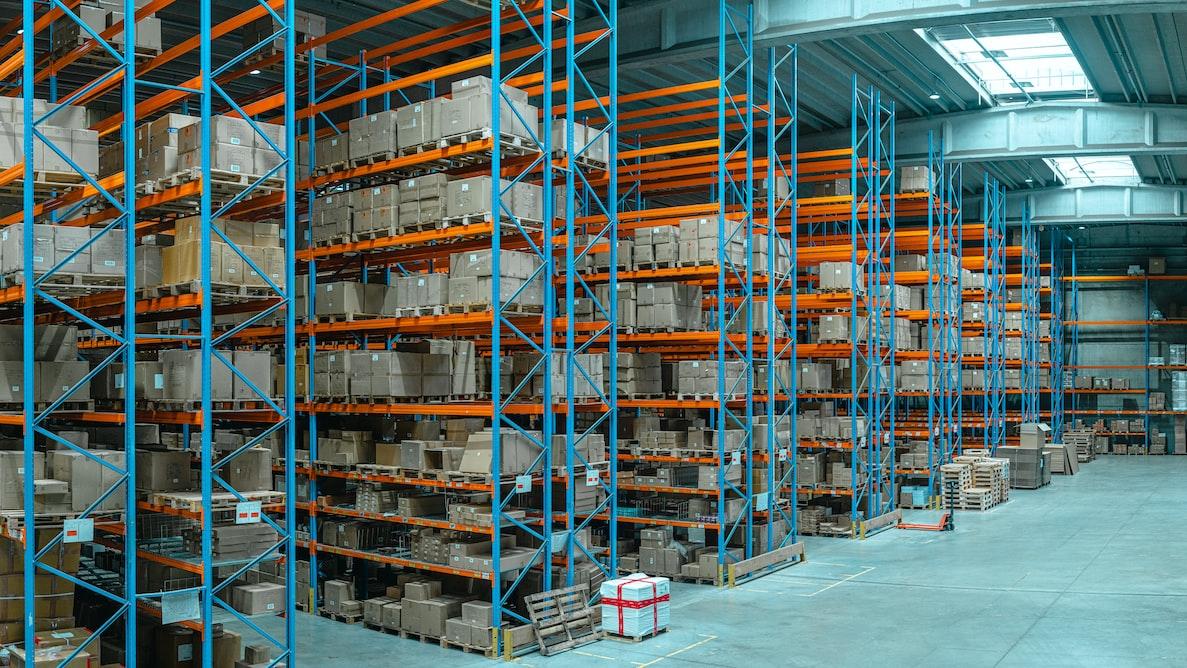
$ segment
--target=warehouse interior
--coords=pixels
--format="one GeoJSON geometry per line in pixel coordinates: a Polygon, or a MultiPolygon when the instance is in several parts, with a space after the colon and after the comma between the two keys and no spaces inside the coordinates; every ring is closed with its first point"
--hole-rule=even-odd
{"type": "Polygon", "coordinates": [[[1181,0],[995,0],[833,3],[780,0],[191,0],[0,0],[0,473],[0,667],[260,668],[438,662],[454,665],[869,665],[1177,665],[1182,659],[1187,451],[1187,109],[1187,8],[1181,0]]]}

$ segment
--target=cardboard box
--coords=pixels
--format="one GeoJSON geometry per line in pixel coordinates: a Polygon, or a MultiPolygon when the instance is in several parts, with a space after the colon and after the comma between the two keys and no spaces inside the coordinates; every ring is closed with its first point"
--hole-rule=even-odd
{"type": "Polygon", "coordinates": [[[157,492],[178,491],[186,491],[191,489],[191,462],[193,455],[187,451],[160,451],[138,450],[136,458],[136,483],[138,488],[157,492]]]}
{"type": "Polygon", "coordinates": [[[285,588],[283,584],[267,583],[249,584],[236,586],[232,591],[232,607],[246,615],[273,614],[279,614],[285,611],[285,588]]]}

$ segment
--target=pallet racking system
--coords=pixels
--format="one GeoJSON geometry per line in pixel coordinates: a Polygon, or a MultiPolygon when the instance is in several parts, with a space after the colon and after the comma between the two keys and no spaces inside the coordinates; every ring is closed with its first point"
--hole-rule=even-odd
{"type": "MultiPolygon", "coordinates": [[[[24,470],[34,472],[36,449],[47,444],[78,455],[115,479],[84,511],[42,514],[34,475],[23,476],[23,513],[5,517],[5,537],[23,543],[24,606],[30,612],[43,575],[92,598],[103,616],[88,620],[96,634],[64,658],[63,664],[97,648],[94,639],[122,630],[123,662],[135,665],[140,637],[140,614],[198,631],[207,666],[213,654],[216,622],[274,645],[278,661],[292,662],[295,643],[291,596],[278,624],[241,613],[228,604],[230,588],[270,561],[284,564],[274,572],[281,583],[292,582],[295,549],[293,500],[263,504],[228,483],[229,472],[249,448],[277,438],[291,459],[294,441],[294,384],[291,365],[279,392],[255,385],[234,359],[238,333],[249,323],[278,316],[280,337],[269,346],[284,355],[293,348],[294,162],[292,158],[295,74],[290,58],[283,69],[277,120],[284,127],[266,133],[225,86],[244,62],[280,40],[289,54],[295,50],[294,5],[276,0],[214,25],[210,0],[196,3],[194,36],[162,53],[138,48],[137,24],[170,5],[172,0],[123,3],[123,14],[101,31],[93,28],[76,13],[79,2],[44,4],[27,0],[4,49],[9,56],[0,73],[23,100],[23,162],[0,173],[0,182],[19,197],[18,210],[2,219],[2,225],[22,224],[23,260],[15,286],[4,290],[7,318],[22,325],[23,369],[21,412],[5,414],[4,424],[23,429],[24,470]],[[138,476],[137,429],[141,425],[176,426],[200,471],[200,496],[195,507],[165,507],[144,496],[138,476]],[[199,166],[186,180],[163,185],[138,181],[137,124],[177,107],[198,114],[201,133],[199,166]],[[200,275],[188,289],[160,295],[137,286],[138,241],[171,228],[179,213],[200,219],[200,275]],[[213,222],[267,191],[287,202],[274,214],[285,234],[284,275],[273,280],[213,222]],[[180,406],[149,403],[138,392],[147,380],[136,378],[141,351],[180,347],[198,351],[199,396],[180,406]],[[216,110],[241,116],[272,153],[271,168],[257,177],[217,175],[211,167],[211,119],[216,110]],[[102,104],[116,111],[91,125],[89,130],[103,142],[123,141],[114,175],[101,178],[72,158],[71,149],[46,129],[72,105],[102,104]],[[69,324],[88,335],[77,347],[95,366],[48,402],[39,400],[45,381],[34,374],[34,353],[48,324],[69,324]],[[262,276],[267,284],[250,299],[226,299],[211,275],[212,246],[217,239],[262,276]],[[256,553],[232,559],[220,558],[212,543],[213,528],[240,514],[271,529],[277,539],[256,553]],[[34,220],[91,230],[90,238],[42,271],[36,258],[34,220]],[[215,62],[214,41],[264,16],[274,20],[275,32],[224,62],[215,62]],[[83,429],[106,425],[119,431],[110,444],[121,454],[117,464],[101,457],[80,438],[83,429]],[[228,404],[211,399],[212,372],[222,369],[251,392],[248,398],[228,404]],[[102,244],[119,275],[72,274],[71,263],[102,244]],[[56,22],[79,26],[81,43],[67,51],[43,52],[56,22]],[[245,444],[228,451],[214,448],[215,426],[253,428],[245,444]],[[121,396],[97,411],[87,399],[90,382],[111,381],[121,396]],[[49,563],[55,553],[77,544],[86,568],[73,574],[49,563]],[[174,573],[160,589],[140,586],[141,567],[154,565],[174,573]],[[163,66],[183,57],[196,61],[194,77],[176,82],[163,66]],[[69,166],[62,172],[36,170],[38,152],[51,150],[69,166]],[[163,334],[147,328],[173,318],[185,322],[180,333],[163,334]],[[217,317],[238,312],[245,324],[232,326],[217,317]],[[196,536],[197,549],[182,548],[182,532],[196,536]],[[106,503],[121,498],[119,511],[106,510],[106,503]],[[50,101],[44,108],[34,98],[45,93],[50,101]]],[[[36,646],[34,613],[24,618],[24,647],[36,646]]]]}
{"type": "Polygon", "coordinates": [[[1006,442],[1005,331],[1007,254],[1005,224],[1005,188],[986,174],[983,184],[982,215],[983,232],[981,248],[972,250],[984,258],[984,287],[979,291],[968,291],[966,303],[980,304],[983,310],[983,322],[978,333],[974,331],[973,336],[980,338],[981,355],[963,357],[965,370],[981,371],[982,385],[979,391],[970,393],[968,416],[970,421],[962,424],[971,430],[976,443],[992,451],[1006,442]]]}
{"type": "MultiPolygon", "coordinates": [[[[211,0],[198,1],[194,36],[154,58],[137,54],[131,23],[121,50],[106,43],[124,28],[117,22],[62,58],[31,59],[54,17],[78,21],[66,4],[41,10],[28,0],[16,58],[0,66],[0,79],[20,72],[25,136],[53,145],[40,130],[32,92],[63,87],[57,78],[84,54],[106,54],[109,69],[60,99],[61,103],[110,102],[121,111],[92,126],[106,140],[123,139],[121,169],[102,180],[71,163],[79,178],[48,183],[32,168],[0,172],[0,185],[20,184],[21,210],[0,224],[23,223],[23,280],[1,293],[11,319],[23,322],[23,408],[0,422],[24,429],[24,468],[31,471],[38,436],[95,458],[60,434],[69,425],[120,425],[124,465],[104,464],[118,479],[92,507],[59,523],[35,512],[35,480],[25,477],[23,516],[6,524],[6,535],[24,542],[25,605],[32,609],[35,573],[46,572],[105,600],[112,611],[95,635],[123,626],[126,663],[136,663],[138,612],[199,630],[207,665],[214,653],[213,624],[227,622],[271,642],[280,651],[271,663],[295,663],[295,609],[317,610],[320,573],[391,566],[465,579],[493,605],[491,655],[515,650],[499,627],[527,621],[517,597],[531,589],[575,584],[577,564],[592,563],[605,578],[618,573],[620,531],[665,525],[715,545],[719,585],[763,574],[802,558],[796,515],[801,505],[824,497],[847,507],[852,537],[889,525],[896,503],[895,439],[925,437],[929,444],[928,487],[936,490],[938,467],[968,444],[960,430],[976,428],[992,448],[1006,440],[1004,325],[1007,274],[1003,190],[988,183],[981,237],[961,222],[962,170],[929,150],[929,193],[897,193],[893,103],[853,77],[850,144],[837,150],[797,153],[797,47],[754,49],[752,5],[718,1],[716,78],[619,95],[616,0],[528,1],[451,23],[430,11],[443,0],[408,3],[299,45],[293,3],[273,0],[216,24],[211,0]],[[437,478],[320,464],[318,433],[376,417],[478,417],[491,424],[491,475],[437,478]],[[440,402],[330,400],[320,390],[314,369],[319,351],[392,351],[410,339],[435,337],[473,342],[485,361],[490,391],[440,402]],[[314,141],[341,134],[345,120],[436,96],[438,82],[484,74],[494,82],[488,132],[405,154],[320,171],[314,141]],[[496,177],[488,216],[372,238],[309,246],[315,214],[339,194],[439,172],[496,177]],[[314,298],[330,279],[383,283],[436,271],[455,253],[491,250],[494,264],[488,308],[341,321],[319,319],[314,298]],[[278,538],[267,550],[230,564],[219,560],[213,547],[214,516],[254,508],[220,473],[255,445],[280,438],[285,501],[255,509],[278,538]],[[56,222],[95,228],[95,238],[125,232],[123,284],[65,297],[51,280],[82,248],[41,274],[34,271],[34,219],[46,215],[56,222]],[[175,425],[188,445],[194,432],[201,491],[197,509],[179,510],[148,503],[136,493],[136,424],[175,425]],[[455,531],[491,540],[491,568],[477,570],[414,559],[401,539],[375,549],[330,544],[318,533],[320,517],[362,519],[406,536],[413,528],[455,531]],[[136,182],[136,125],[174,109],[197,114],[202,136],[196,178],[149,189],[136,182]],[[136,290],[137,240],[172,229],[183,214],[197,215],[200,276],[193,291],[157,296],[136,290]],[[619,321],[619,287],[667,280],[704,288],[712,318],[689,332],[639,331],[619,321]],[[470,525],[436,517],[371,513],[332,501],[334,491],[364,482],[448,497],[490,497],[492,522],[470,525]],[[46,406],[35,400],[36,323],[71,322],[96,333],[82,348],[103,356],[87,376],[46,406]],[[620,351],[661,353],[667,361],[717,362],[713,391],[703,396],[619,397],[614,359],[620,351]],[[641,228],[677,225],[688,217],[712,220],[718,242],[714,261],[643,269],[620,266],[619,242],[641,228]],[[619,442],[619,419],[631,412],[678,413],[706,420],[715,436],[712,456],[683,458],[639,452],[619,442]],[[141,351],[173,348],[199,350],[200,397],[183,411],[149,404],[137,397],[136,362],[141,351]],[[230,181],[212,169],[212,122],[217,112],[242,117],[279,158],[264,174],[230,181]],[[264,622],[234,610],[220,596],[242,576],[269,561],[279,561],[286,590],[282,622],[264,622]],[[283,225],[283,280],[272,280],[215,222],[232,217],[283,225]],[[120,553],[122,574],[100,584],[37,562],[75,532],[96,548],[120,553]],[[962,291],[961,278],[895,271],[894,255],[904,251],[959,255],[987,273],[983,292],[962,291]],[[221,298],[212,270],[214,244],[224,244],[268,282],[264,293],[246,301],[221,298]],[[895,364],[904,358],[928,361],[927,420],[896,424],[895,364]],[[338,61],[318,50],[344,37],[415,16],[433,29],[338,61]],[[655,462],[716,466],[716,487],[696,489],[625,483],[621,474],[655,462]],[[125,398],[111,410],[64,411],[73,391],[122,363],[125,398]],[[835,401],[849,422],[849,438],[801,440],[796,415],[810,401],[835,401]],[[851,475],[848,485],[799,485],[794,464],[800,451],[843,452],[851,475]],[[845,360],[849,391],[805,393],[795,371],[800,359],[845,360]],[[501,289],[499,251],[522,250],[537,263],[526,283],[539,282],[542,305],[527,304],[524,291],[501,289]],[[251,348],[278,353],[284,377],[278,392],[256,385],[236,367],[233,351],[251,348]],[[165,553],[145,541],[145,526],[184,526],[200,533],[198,554],[165,553]],[[219,63],[215,46],[250,22],[271,18],[275,33],[219,63]],[[135,575],[143,561],[189,575],[185,587],[139,592],[135,575]],[[504,198],[520,182],[541,186],[544,215],[538,222],[513,213],[504,198]],[[856,341],[826,344],[808,339],[819,316],[845,312],[856,341]],[[224,366],[252,391],[252,399],[228,405],[213,399],[214,372],[224,366]],[[927,323],[927,350],[896,352],[895,316],[927,323]],[[809,269],[827,261],[849,262],[849,290],[823,291],[809,269]],[[503,85],[521,88],[539,103],[540,119],[505,114],[503,85]],[[688,496],[712,499],[713,511],[696,517],[645,511],[688,496]],[[926,285],[927,309],[912,313],[883,289],[898,283],[926,285]],[[584,354],[608,355],[607,386],[581,397],[576,386],[597,376],[584,354]],[[229,452],[216,448],[215,426],[252,426],[250,438],[229,452]],[[850,195],[800,197],[800,184],[847,178],[850,195]],[[962,292],[994,313],[979,330],[959,321],[962,292]],[[195,53],[197,70],[184,82],[146,75],[195,53]],[[528,542],[529,560],[504,569],[503,536],[528,542]],[[959,371],[973,364],[986,372],[985,392],[963,392],[959,371]],[[504,384],[514,353],[543,381],[504,384]],[[280,83],[250,94],[231,83],[264,70],[280,83]],[[504,440],[530,442],[528,461],[503,467],[504,440]],[[961,356],[961,333],[985,339],[984,359],[961,356]],[[122,494],[128,511],[119,516],[97,511],[101,501],[122,494]],[[309,558],[310,591],[296,592],[298,556],[309,558]],[[177,332],[139,332],[147,322],[188,320],[177,332]],[[538,128],[545,128],[512,141],[503,130],[517,122],[538,128]],[[583,274],[583,261],[608,255],[607,270],[583,274]],[[610,147],[603,161],[586,158],[602,137],[610,147]],[[578,503],[578,487],[596,488],[593,507],[578,503]],[[899,227],[899,218],[926,219],[926,228],[899,227]],[[308,436],[308,460],[297,457],[301,431],[308,436]],[[54,535],[47,543],[26,539],[44,527],[54,535]],[[588,302],[595,316],[581,319],[576,304],[588,302]],[[578,123],[596,128],[592,138],[580,139],[578,123]],[[263,130],[264,121],[284,127],[278,137],[263,130]],[[765,105],[754,83],[766,79],[765,105]]],[[[1037,238],[1026,217],[1020,249],[1024,353],[1023,420],[1039,418],[1040,272],[1037,238]]],[[[125,1],[125,15],[140,19],[172,3],[125,1]]],[[[23,633],[28,646],[37,632],[29,615],[23,633]]],[[[25,164],[33,162],[34,141],[24,142],[25,164]]]]}
{"type": "MultiPolygon", "coordinates": [[[[800,156],[800,183],[848,179],[849,194],[799,198],[797,268],[819,267],[821,262],[848,262],[848,280],[845,289],[813,292],[799,297],[796,305],[811,332],[814,320],[829,312],[847,314],[849,342],[813,342],[796,347],[800,359],[847,360],[849,370],[849,392],[801,394],[801,398],[838,402],[838,414],[849,418],[849,437],[797,443],[800,450],[840,451],[849,459],[850,485],[800,485],[797,489],[801,499],[841,499],[852,524],[842,533],[856,537],[892,524],[895,489],[895,438],[894,429],[895,345],[893,292],[882,288],[895,285],[896,217],[894,138],[895,113],[893,102],[883,102],[880,91],[871,86],[860,86],[855,75],[851,83],[851,134],[849,146],[800,156]]],[[[819,282],[805,271],[804,280],[819,282]]]]}
{"type": "MultiPolygon", "coordinates": [[[[1150,453],[1152,429],[1161,421],[1170,419],[1177,428],[1186,413],[1169,404],[1157,409],[1151,402],[1151,393],[1164,390],[1162,381],[1170,379],[1171,374],[1187,372],[1187,366],[1154,354],[1156,345],[1177,343],[1161,334],[1187,325],[1182,318],[1157,317],[1150,287],[1186,282],[1187,276],[1172,274],[1081,274],[1078,269],[1075,244],[1071,244],[1069,249],[1059,254],[1060,264],[1068,266],[1068,272],[1058,278],[1067,296],[1061,319],[1066,361],[1061,384],[1065,392],[1064,421],[1091,418],[1141,419],[1143,423],[1142,431],[1097,430],[1098,434],[1139,446],[1137,452],[1150,453]],[[1082,316],[1082,300],[1094,290],[1131,290],[1140,285],[1142,319],[1087,319],[1082,316]],[[1087,364],[1082,362],[1082,346],[1094,339],[1091,334],[1122,342],[1141,341],[1142,364],[1087,364]],[[1121,388],[1078,388],[1076,379],[1093,371],[1141,372],[1141,386],[1121,388]],[[1087,397],[1096,397],[1097,405],[1102,397],[1131,397],[1140,400],[1140,405],[1132,408],[1103,408],[1083,405],[1087,397]]],[[[1187,444],[1176,442],[1173,450],[1177,454],[1187,451],[1187,444]]],[[[1057,261],[1053,253],[1053,265],[1057,261]]]]}
{"type": "MultiPolygon", "coordinates": [[[[896,312],[926,328],[918,350],[899,350],[897,357],[903,360],[915,360],[922,354],[926,362],[927,390],[897,390],[898,412],[895,421],[896,435],[903,439],[920,438],[927,440],[927,465],[923,468],[897,467],[897,473],[904,484],[909,480],[925,481],[931,497],[939,496],[939,468],[960,451],[963,387],[961,376],[961,334],[965,224],[962,220],[963,166],[945,160],[943,143],[929,133],[926,190],[912,195],[900,194],[895,197],[926,196],[923,226],[911,215],[915,210],[908,207],[896,224],[902,232],[926,232],[926,263],[929,270],[916,278],[917,272],[899,272],[899,285],[923,285],[923,309],[915,310],[908,305],[896,304],[896,312]],[[949,257],[960,259],[958,271],[934,270],[935,266],[951,268],[949,257]],[[915,416],[921,398],[925,413],[921,419],[915,416]]],[[[903,239],[899,247],[909,246],[903,239]]]]}
{"type": "Polygon", "coordinates": [[[794,562],[803,554],[796,541],[795,518],[790,499],[793,476],[794,395],[790,375],[770,371],[794,360],[794,319],[778,306],[794,299],[795,286],[788,261],[796,251],[790,218],[795,208],[795,47],[765,50],[765,63],[758,62],[751,34],[754,7],[721,2],[717,9],[717,53],[711,64],[717,79],[685,82],[623,96],[622,133],[635,132],[634,148],[623,151],[622,180],[632,201],[621,214],[623,237],[641,229],[659,230],[702,221],[715,232],[712,257],[642,264],[618,277],[644,291],[659,281],[700,287],[710,308],[707,322],[676,330],[643,326],[619,337],[621,350],[659,353],[672,363],[713,364],[713,391],[678,393],[676,397],[620,399],[619,408],[655,418],[682,414],[705,421],[712,448],[692,457],[645,451],[625,442],[617,457],[625,472],[665,464],[689,464],[715,468],[716,485],[709,489],[619,483],[619,521],[633,526],[665,526],[716,548],[716,573],[691,579],[729,585],[794,562]],[[691,518],[679,512],[689,497],[711,500],[712,512],[691,518]],[[762,64],[766,65],[767,105],[756,104],[755,77],[762,64]],[[764,167],[769,188],[763,205],[756,205],[756,170],[764,167]],[[766,132],[765,160],[754,137],[760,122],[766,132]],[[767,371],[765,381],[757,381],[759,369],[767,371]],[[684,113],[703,108],[714,110],[703,113],[684,113]],[[762,412],[767,424],[755,418],[762,412]]]}

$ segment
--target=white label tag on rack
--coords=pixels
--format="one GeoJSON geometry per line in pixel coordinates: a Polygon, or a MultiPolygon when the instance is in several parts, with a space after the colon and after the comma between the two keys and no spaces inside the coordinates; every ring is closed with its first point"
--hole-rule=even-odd
{"type": "Polygon", "coordinates": [[[735,450],[730,453],[730,465],[732,466],[737,465],[741,463],[741,454],[740,450],[735,450]]]}
{"type": "Polygon", "coordinates": [[[789,452],[788,448],[781,448],[778,453],[778,459],[781,461],[789,461],[789,452]]]}
{"type": "Polygon", "coordinates": [[[562,552],[565,548],[569,537],[569,533],[567,530],[553,533],[551,537],[550,551],[554,554],[562,552]]]}
{"type": "Polygon", "coordinates": [[[597,486],[600,482],[600,474],[598,470],[593,468],[586,470],[585,481],[586,486],[597,486]]]}
{"type": "Polygon", "coordinates": [[[768,497],[768,493],[765,492],[754,495],[755,510],[763,511],[768,509],[769,502],[768,497]]]}
{"type": "Polygon", "coordinates": [[[526,493],[531,491],[532,487],[532,476],[528,473],[523,475],[517,475],[515,479],[515,487],[514,489],[515,493],[526,493]]]}
{"type": "Polygon", "coordinates": [[[90,518],[81,518],[77,519],[69,519],[64,521],[63,532],[63,543],[81,543],[93,541],[94,521],[90,518]]]}
{"type": "Polygon", "coordinates": [[[198,592],[193,591],[162,594],[161,600],[161,620],[163,624],[168,624],[182,622],[200,618],[201,614],[198,592]]]}
{"type": "Polygon", "coordinates": [[[240,502],[236,505],[235,518],[235,524],[250,524],[262,522],[262,512],[261,503],[257,501],[240,502]]]}

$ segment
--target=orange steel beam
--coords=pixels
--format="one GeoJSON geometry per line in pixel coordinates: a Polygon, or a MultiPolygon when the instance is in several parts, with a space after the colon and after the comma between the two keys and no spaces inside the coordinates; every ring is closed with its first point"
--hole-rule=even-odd
{"type": "Polygon", "coordinates": [[[1187,281],[1187,275],[1145,275],[1139,276],[1117,275],[1104,275],[1100,276],[1066,276],[1061,279],[1065,282],[1092,283],[1125,282],[1142,282],[1147,281],[1156,282],[1187,281]]]}
{"type": "MultiPolygon", "coordinates": [[[[14,35],[12,39],[2,47],[0,47],[0,58],[9,58],[0,65],[0,80],[6,79],[22,67],[24,63],[23,44],[23,35],[14,35]]],[[[53,6],[48,12],[44,14],[34,22],[34,34],[39,33],[51,25],[53,21],[64,16],[63,9],[53,6]]],[[[10,33],[20,29],[23,22],[23,16],[18,15],[3,27],[6,33],[10,33]]],[[[72,11],[80,4],[82,0],[64,0],[63,4],[72,11]]]]}
{"type": "MultiPolygon", "coordinates": [[[[203,38],[217,39],[266,15],[268,11],[263,4],[257,4],[249,9],[211,28],[210,36],[196,35],[169,49],[145,63],[137,65],[137,75],[143,75],[162,66],[199,47],[203,38]]],[[[168,90],[141,102],[136,105],[136,118],[145,118],[149,115],[187,97],[189,93],[178,90],[168,90]]],[[[82,104],[101,95],[119,83],[124,75],[122,71],[81,96],[78,103],[82,104]]],[[[102,137],[116,131],[124,121],[122,111],[92,126],[102,137]]],[[[201,86],[201,76],[196,76],[179,85],[183,88],[195,89],[201,86]]],[[[285,0],[267,0],[267,6],[278,11],[283,5],[285,0]]]]}
{"type": "MultiPolygon", "coordinates": [[[[59,57],[48,56],[39,63],[37,72],[34,77],[34,83],[40,83],[57,74],[89,53],[101,48],[99,42],[92,38],[63,55],[59,57]]],[[[135,18],[137,22],[171,5],[176,0],[153,0],[135,11],[135,18]]],[[[125,20],[120,20],[99,33],[100,38],[109,41],[115,36],[123,33],[125,20]]]]}
{"type": "MultiPolygon", "coordinates": [[[[39,216],[66,205],[75,203],[99,193],[94,187],[88,184],[82,187],[74,189],[61,196],[43,202],[34,206],[33,216],[39,216]]],[[[124,179],[123,172],[96,181],[99,185],[110,191],[123,185],[124,179]]],[[[23,212],[17,212],[0,219],[0,228],[22,222],[23,218],[23,212]]],[[[65,225],[76,226],[84,225],[81,221],[73,220],[61,223],[65,225]]],[[[19,169],[23,174],[23,163],[11,169],[19,169]]],[[[111,220],[109,216],[102,220],[111,220]]]]}

